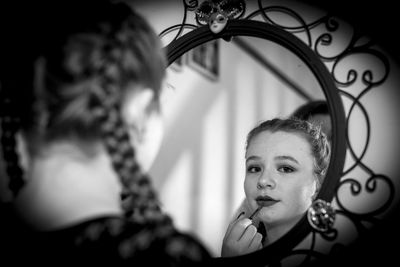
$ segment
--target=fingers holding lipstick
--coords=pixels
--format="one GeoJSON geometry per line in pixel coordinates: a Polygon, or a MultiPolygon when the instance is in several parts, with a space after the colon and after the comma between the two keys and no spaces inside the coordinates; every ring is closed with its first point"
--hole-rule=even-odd
{"type": "Polygon", "coordinates": [[[257,231],[256,227],[253,225],[251,220],[247,218],[245,218],[240,220],[236,223],[232,229],[231,234],[234,239],[238,241],[242,240],[245,241],[249,242],[255,234],[257,231]]]}
{"type": "Polygon", "coordinates": [[[254,237],[257,233],[257,229],[254,225],[250,224],[252,225],[248,225],[238,240],[239,241],[241,241],[250,245],[254,237]]]}
{"type": "Polygon", "coordinates": [[[262,241],[263,237],[262,234],[261,234],[257,232],[254,236],[249,246],[249,251],[256,251],[262,248],[262,241]]]}
{"type": "Polygon", "coordinates": [[[262,236],[257,232],[257,228],[252,224],[252,220],[245,218],[240,217],[232,223],[229,227],[230,228],[227,232],[223,240],[222,253],[221,253],[223,257],[237,256],[253,252],[261,248],[262,247],[261,242],[262,236]]]}

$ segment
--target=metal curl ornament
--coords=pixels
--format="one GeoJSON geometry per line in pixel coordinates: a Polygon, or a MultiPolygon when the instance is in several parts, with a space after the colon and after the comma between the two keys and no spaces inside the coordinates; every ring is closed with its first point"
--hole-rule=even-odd
{"type": "Polygon", "coordinates": [[[195,12],[196,16],[196,20],[198,24],[203,25],[209,25],[211,31],[216,34],[220,32],[224,29],[226,25],[228,20],[233,18],[238,17],[244,12],[245,8],[245,2],[242,0],[206,0],[197,8],[195,12]]]}
{"type": "Polygon", "coordinates": [[[308,221],[311,226],[316,230],[323,233],[330,232],[333,228],[334,223],[335,221],[336,213],[334,209],[329,202],[327,202],[321,199],[316,199],[309,208],[307,214],[308,221]]]}

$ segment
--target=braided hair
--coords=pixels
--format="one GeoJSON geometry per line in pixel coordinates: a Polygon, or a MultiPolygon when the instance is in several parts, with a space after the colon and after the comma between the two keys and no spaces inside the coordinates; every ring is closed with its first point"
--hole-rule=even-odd
{"type": "Polygon", "coordinates": [[[148,176],[144,174],[135,159],[135,150],[130,144],[129,136],[121,117],[120,104],[127,90],[130,86],[153,88],[157,102],[166,66],[165,56],[162,52],[160,41],[147,22],[130,7],[122,3],[112,4],[102,1],[85,1],[79,3],[80,8],[70,5],[71,1],[45,1],[46,7],[34,2],[34,13],[30,7],[25,7],[20,16],[28,20],[23,31],[27,35],[19,36],[17,26],[7,33],[6,47],[1,68],[1,144],[11,191],[16,195],[23,186],[25,180],[16,149],[16,133],[21,130],[27,136],[29,153],[33,154],[37,153],[42,144],[65,138],[90,141],[102,140],[111,158],[112,164],[122,183],[125,199],[122,203],[126,216],[138,222],[170,223],[170,218],[161,213],[157,197],[148,176]],[[31,47],[26,46],[25,38],[31,38],[31,47]],[[43,10],[51,10],[43,15],[43,10]],[[97,12],[90,12],[95,7],[97,12]],[[52,24],[52,31],[47,24],[52,24]]]}

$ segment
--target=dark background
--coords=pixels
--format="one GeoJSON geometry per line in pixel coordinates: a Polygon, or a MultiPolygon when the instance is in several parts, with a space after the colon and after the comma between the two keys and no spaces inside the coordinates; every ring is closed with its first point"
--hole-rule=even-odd
{"type": "MultiPolygon", "coordinates": [[[[400,8],[395,6],[400,4],[396,1],[381,0],[371,1],[337,0],[333,1],[313,0],[303,0],[305,2],[325,10],[339,16],[370,37],[387,52],[388,56],[397,63],[400,63],[400,8]]],[[[318,262],[318,266],[399,266],[400,256],[400,229],[399,208],[396,207],[392,215],[388,216],[376,226],[343,251],[331,256],[326,261],[318,262]]],[[[398,177],[391,177],[391,179],[398,179],[398,177]]],[[[395,192],[396,196],[400,192],[395,192]]]]}
{"type": "Polygon", "coordinates": [[[303,2],[308,3],[317,7],[321,7],[325,10],[341,17],[361,31],[370,36],[378,43],[384,47],[391,55],[397,59],[400,59],[399,55],[400,41],[399,30],[400,22],[400,8],[396,7],[399,5],[397,1],[381,0],[377,0],[373,1],[369,0],[364,1],[346,0],[303,0],[303,2]]]}

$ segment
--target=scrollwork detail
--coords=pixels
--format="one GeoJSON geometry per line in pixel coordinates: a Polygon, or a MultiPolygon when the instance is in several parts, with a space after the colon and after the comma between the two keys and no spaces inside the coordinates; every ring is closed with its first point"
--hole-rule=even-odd
{"type": "Polygon", "coordinates": [[[357,214],[360,216],[360,220],[372,222],[376,220],[377,217],[389,208],[393,201],[395,193],[395,191],[393,183],[387,176],[379,174],[372,174],[365,182],[363,187],[359,180],[352,178],[346,178],[341,181],[338,186],[337,189],[336,201],[338,206],[343,212],[345,214],[357,214]],[[364,206],[362,212],[350,209],[349,205],[347,205],[341,200],[344,196],[343,191],[347,184],[349,188],[351,195],[355,197],[359,196],[359,198],[368,196],[372,197],[375,195],[382,195],[382,191],[388,192],[385,196],[385,200],[380,199],[380,202],[373,206],[372,205],[364,206]],[[378,186],[378,181],[381,181],[381,187],[378,186]],[[384,185],[387,187],[386,190],[382,190],[384,185]]]}
{"type": "Polygon", "coordinates": [[[386,80],[390,70],[389,63],[385,55],[381,52],[374,49],[363,46],[358,48],[349,49],[335,59],[332,69],[332,73],[335,80],[338,85],[343,88],[351,86],[352,84],[356,82],[358,77],[361,77],[361,81],[365,87],[364,94],[373,87],[382,84],[386,80]],[[346,79],[341,78],[338,69],[345,73],[344,69],[348,69],[346,79]],[[362,57],[363,62],[357,65],[351,63],[356,61],[362,57]],[[360,76],[359,73],[363,73],[360,76]]]}
{"type": "Polygon", "coordinates": [[[186,10],[187,9],[189,11],[195,11],[198,6],[199,5],[198,0],[184,0],[184,5],[186,10]]]}

